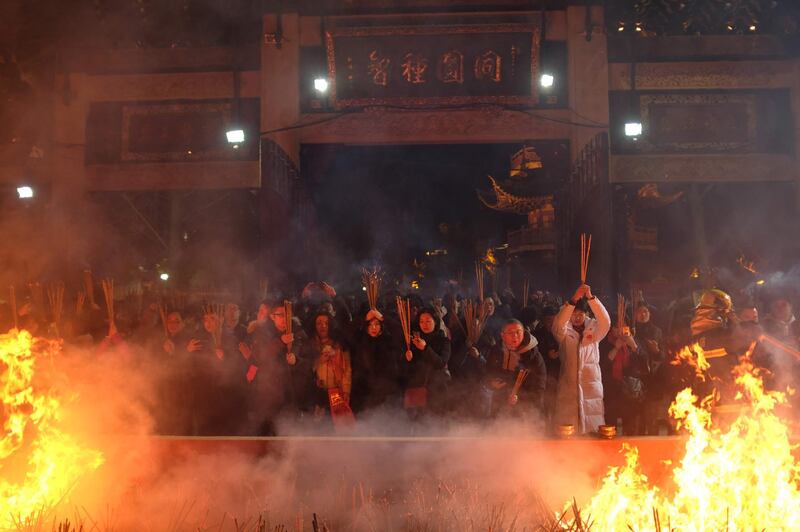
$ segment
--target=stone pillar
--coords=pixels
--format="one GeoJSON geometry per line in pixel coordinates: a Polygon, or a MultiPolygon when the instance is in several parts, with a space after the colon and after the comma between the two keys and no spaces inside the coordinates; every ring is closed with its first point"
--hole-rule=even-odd
{"type": "MultiPolygon", "coordinates": [[[[264,39],[262,43],[261,66],[261,124],[263,132],[295,125],[300,121],[299,72],[300,68],[300,44],[299,17],[297,13],[286,13],[281,15],[271,14],[265,15],[263,22],[264,39]],[[275,34],[279,27],[279,16],[281,35],[280,44],[267,43],[267,36],[275,34]]],[[[266,135],[265,138],[276,142],[299,167],[299,138],[297,130],[290,130],[266,135]]]]}
{"type": "MultiPolygon", "coordinates": [[[[572,121],[585,123],[587,118],[602,124],[609,124],[609,106],[608,102],[609,76],[606,36],[604,32],[603,11],[602,6],[568,6],[567,11],[567,28],[569,107],[576,112],[571,114],[572,121]],[[587,41],[586,22],[586,9],[591,9],[591,40],[587,41]]],[[[573,162],[581,148],[602,129],[572,126],[570,144],[571,158],[573,162]]]]}
{"type": "Polygon", "coordinates": [[[795,147],[794,149],[795,157],[795,178],[797,185],[797,205],[798,213],[800,213],[800,60],[796,59],[793,61],[794,71],[793,81],[791,89],[791,105],[793,118],[794,136],[795,147]]]}
{"type": "Polygon", "coordinates": [[[65,73],[57,76],[53,100],[53,147],[51,161],[52,166],[50,232],[53,237],[54,251],[74,266],[83,267],[83,257],[87,256],[88,246],[91,245],[89,233],[83,230],[91,220],[85,219],[91,216],[87,209],[85,159],[86,155],[86,121],[89,106],[84,83],[86,75],[65,73]]]}

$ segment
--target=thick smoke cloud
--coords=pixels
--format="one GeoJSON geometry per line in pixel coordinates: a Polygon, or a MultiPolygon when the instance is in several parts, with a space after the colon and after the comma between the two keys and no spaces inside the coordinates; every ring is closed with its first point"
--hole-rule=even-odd
{"type": "MultiPolygon", "coordinates": [[[[73,507],[86,525],[94,523],[102,530],[235,530],[234,519],[255,529],[259,518],[294,529],[312,530],[313,513],[332,530],[382,530],[431,527],[449,529],[473,526],[477,529],[521,527],[540,518],[540,497],[555,509],[574,496],[587,497],[604,466],[602,453],[575,458],[569,447],[543,441],[537,420],[499,422],[491,425],[464,425],[452,422],[443,430],[433,431],[437,419],[426,425],[410,424],[395,412],[375,412],[363,417],[354,431],[345,435],[244,440],[208,438],[184,439],[152,436],[151,409],[175,409],[183,405],[153,404],[160,376],[158,368],[142,362],[142,353],[116,350],[101,355],[71,349],[55,357],[55,364],[39,375],[41,387],[56,383],[61,395],[73,398],[64,405],[62,426],[85,444],[104,453],[106,463],[80,480],[68,500],[48,511],[51,518],[64,519],[73,507]]],[[[282,430],[291,433],[294,427],[284,424],[282,430]]]]}

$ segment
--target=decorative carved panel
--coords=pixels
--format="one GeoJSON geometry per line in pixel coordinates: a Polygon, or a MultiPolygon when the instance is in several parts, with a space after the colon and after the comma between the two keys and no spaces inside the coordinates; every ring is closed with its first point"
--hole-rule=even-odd
{"type": "Polygon", "coordinates": [[[642,123],[646,125],[648,133],[641,140],[643,151],[681,151],[702,150],[713,151],[746,150],[754,144],[756,135],[756,97],[750,94],[643,94],[639,100],[642,123]]]}
{"type": "Polygon", "coordinates": [[[122,161],[176,161],[185,160],[188,154],[194,160],[216,160],[225,158],[230,148],[226,146],[225,135],[226,127],[232,120],[232,107],[230,102],[212,103],[182,103],[122,106],[122,144],[120,157],[122,161]]]}
{"type": "Polygon", "coordinates": [[[646,183],[651,182],[704,182],[791,181],[796,179],[796,164],[793,157],[786,155],[772,155],[760,154],[742,155],[726,154],[724,155],[612,155],[610,161],[610,181],[619,183],[630,182],[646,183]]]}
{"type": "Polygon", "coordinates": [[[773,153],[794,154],[794,132],[791,93],[783,89],[764,89],[760,90],[728,90],[706,91],[690,90],[652,91],[610,91],[610,101],[612,152],[616,154],[708,154],[721,153],[742,154],[773,153]],[[635,138],[624,136],[624,124],[631,116],[633,110],[643,125],[643,133],[635,138]]]}
{"type": "Polygon", "coordinates": [[[240,111],[238,123],[245,129],[248,139],[235,149],[227,141],[225,132],[234,121],[233,100],[162,101],[146,102],[112,102],[92,103],[87,120],[86,137],[87,164],[166,162],[192,162],[238,160],[258,160],[258,139],[253,137],[257,135],[260,116],[258,99],[243,99],[239,101],[240,111]]]}

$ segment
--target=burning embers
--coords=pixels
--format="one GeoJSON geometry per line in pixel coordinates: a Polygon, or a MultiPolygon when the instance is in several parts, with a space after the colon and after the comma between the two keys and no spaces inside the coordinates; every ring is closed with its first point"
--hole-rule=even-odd
{"type": "Polygon", "coordinates": [[[37,366],[59,352],[58,344],[42,340],[34,340],[27,331],[14,331],[0,336],[0,399],[2,403],[3,435],[0,444],[0,528],[22,525],[64,500],[82,475],[100,466],[103,462],[102,453],[82,447],[73,437],[60,430],[61,401],[49,386],[38,386],[35,377],[37,366]]]}
{"type": "MultiPolygon", "coordinates": [[[[662,489],[649,485],[639,466],[637,448],[625,447],[626,462],[623,467],[610,469],[599,492],[586,504],[581,513],[593,523],[593,530],[796,530],[800,529],[800,465],[793,456],[787,424],[776,415],[775,408],[787,401],[784,393],[765,390],[759,372],[746,355],[733,370],[736,389],[735,399],[737,414],[728,427],[712,416],[712,398],[699,399],[688,387],[678,394],[670,408],[670,415],[688,435],[683,459],[672,470],[670,484],[662,489]]],[[[704,353],[696,345],[698,368],[707,366],[704,353]]],[[[687,347],[681,357],[693,359],[687,347]]]]}

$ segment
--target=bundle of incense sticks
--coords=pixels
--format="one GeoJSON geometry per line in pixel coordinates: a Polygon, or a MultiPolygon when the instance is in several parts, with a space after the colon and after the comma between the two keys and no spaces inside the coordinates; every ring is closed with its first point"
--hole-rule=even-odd
{"type": "Polygon", "coordinates": [[[265,278],[259,279],[259,292],[261,296],[261,301],[265,300],[268,296],[269,284],[269,280],[265,278]]]}
{"type": "Polygon", "coordinates": [[[400,296],[396,296],[396,303],[398,312],[398,316],[400,321],[407,349],[407,355],[410,351],[411,339],[411,323],[410,300],[401,298],[400,296]]]}
{"type": "Polygon", "coordinates": [[[529,302],[529,298],[530,280],[526,277],[523,282],[523,308],[527,307],[529,302]]]}
{"type": "Polygon", "coordinates": [[[39,311],[44,312],[44,293],[43,286],[38,282],[33,282],[28,284],[32,300],[38,312],[39,311]]]}
{"type": "Polygon", "coordinates": [[[81,314],[85,303],[86,297],[86,293],[83,291],[78,291],[76,295],[76,314],[81,314]]]}
{"type": "Polygon", "coordinates": [[[92,274],[91,270],[83,270],[83,280],[85,288],[86,296],[89,302],[92,307],[96,306],[94,294],[94,283],[92,274]]]}
{"type": "Polygon", "coordinates": [[[480,262],[476,262],[475,267],[476,281],[477,287],[478,297],[481,302],[484,300],[484,275],[483,268],[480,262]]]}
{"type": "MultiPolygon", "coordinates": [[[[292,323],[293,319],[292,310],[292,302],[288,300],[284,300],[284,305],[286,325],[286,334],[292,334],[292,323]]],[[[291,352],[292,348],[292,342],[287,345],[287,352],[291,352]]]]}
{"type": "Polygon", "coordinates": [[[63,309],[63,300],[65,287],[63,281],[59,281],[49,285],[47,288],[47,294],[50,307],[51,313],[56,330],[58,333],[60,324],[63,309]]]}
{"type": "Polygon", "coordinates": [[[485,305],[481,303],[476,308],[472,300],[466,300],[464,303],[464,315],[467,332],[467,340],[474,347],[480,338],[485,327],[486,321],[488,316],[485,305]]]}
{"type": "Polygon", "coordinates": [[[371,310],[377,310],[377,302],[380,283],[379,268],[375,266],[374,270],[362,269],[362,278],[363,286],[366,288],[369,305],[371,310]]]}
{"type": "Polygon", "coordinates": [[[16,294],[14,285],[10,285],[10,296],[11,308],[13,316],[14,325],[14,329],[18,331],[18,316],[17,309],[16,294]]]}
{"type": "Polygon", "coordinates": [[[617,314],[617,318],[618,326],[621,332],[623,331],[626,325],[625,321],[626,299],[622,294],[618,294],[617,314]]]}
{"type": "Polygon", "coordinates": [[[520,369],[517,374],[515,382],[510,395],[518,395],[519,392],[524,382],[528,376],[531,370],[525,369],[520,369]]]}
{"type": "Polygon", "coordinates": [[[109,324],[110,327],[115,326],[114,301],[114,279],[103,279],[101,282],[107,309],[109,324]]]}
{"type": "Polygon", "coordinates": [[[212,332],[215,348],[219,349],[222,345],[222,333],[224,322],[224,305],[220,304],[213,304],[204,306],[204,313],[207,315],[213,315],[215,318],[215,323],[212,332]]]}
{"type": "Polygon", "coordinates": [[[587,239],[587,234],[583,233],[581,235],[581,268],[580,272],[581,276],[581,283],[585,285],[586,281],[591,248],[592,235],[590,233],[587,239]]]}
{"type": "Polygon", "coordinates": [[[168,315],[165,304],[162,301],[159,305],[159,311],[164,334],[164,337],[168,339],[169,337],[169,332],[167,324],[168,315]]]}

